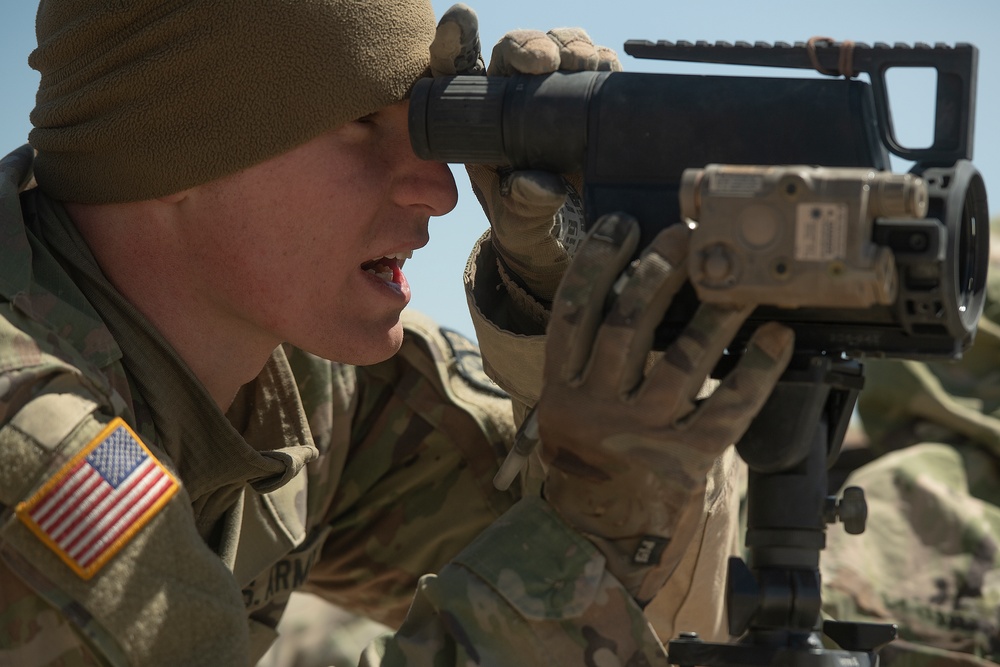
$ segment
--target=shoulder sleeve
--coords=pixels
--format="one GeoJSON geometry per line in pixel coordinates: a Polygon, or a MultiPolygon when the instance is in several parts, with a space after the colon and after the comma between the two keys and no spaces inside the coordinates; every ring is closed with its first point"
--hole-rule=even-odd
{"type": "Polygon", "coordinates": [[[11,554],[6,554],[0,560],[0,664],[28,667],[40,667],[56,664],[81,665],[98,665],[103,663],[87,643],[61,608],[55,608],[9,569],[4,562],[11,554]]]}
{"type": "Polygon", "coordinates": [[[64,371],[43,372],[45,365],[0,373],[16,400],[0,430],[0,575],[3,594],[13,596],[0,607],[5,622],[0,631],[8,634],[3,648],[26,659],[13,664],[50,664],[53,650],[60,649],[58,656],[97,654],[105,664],[186,665],[246,664],[248,658],[248,627],[242,597],[229,571],[200,538],[193,523],[188,497],[172,472],[121,419],[106,414],[77,375],[64,371]]]}

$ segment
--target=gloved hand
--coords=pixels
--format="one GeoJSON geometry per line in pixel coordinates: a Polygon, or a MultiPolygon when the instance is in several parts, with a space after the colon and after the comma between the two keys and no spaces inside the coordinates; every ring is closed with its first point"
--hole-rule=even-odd
{"type": "Polygon", "coordinates": [[[437,25],[434,39],[430,47],[430,66],[432,76],[475,75],[484,74],[486,69],[481,55],[481,46],[478,28],[478,17],[472,9],[463,3],[459,3],[450,7],[442,16],[437,25]]]}
{"type": "Polygon", "coordinates": [[[684,280],[689,230],[679,223],[661,232],[635,263],[628,264],[638,242],[638,224],[626,215],[603,216],[577,252],[554,301],[548,329],[543,391],[536,409],[542,456],[548,467],[543,495],[565,520],[592,540],[606,556],[608,568],[643,606],[650,601],[671,574],[692,539],[702,515],[707,476],[715,460],[745,432],[792,356],[793,331],[774,322],[758,327],[739,363],[704,401],[696,399],[705,380],[754,306],[750,304],[737,308],[703,304],[677,340],[648,364],[654,331],[684,280]],[[616,281],[622,287],[605,314],[605,305],[616,281]]]}
{"type": "MultiPolygon", "coordinates": [[[[565,206],[564,215],[579,215],[581,175],[561,175],[539,170],[515,171],[483,165],[469,165],[467,169],[472,186],[492,226],[492,241],[498,255],[501,278],[518,303],[525,305],[524,295],[546,304],[550,301],[569,262],[567,249],[555,236],[556,217],[565,206]]],[[[533,30],[517,30],[507,33],[494,47],[487,75],[492,76],[509,76],[516,73],[531,74],[584,70],[621,71],[621,66],[614,50],[594,45],[586,32],[578,28],[559,28],[545,33],[533,30]]],[[[478,54],[479,40],[470,36],[479,27],[473,11],[463,4],[453,5],[441,19],[431,51],[432,70],[437,74],[476,73],[469,63],[482,62],[478,54]]]]}

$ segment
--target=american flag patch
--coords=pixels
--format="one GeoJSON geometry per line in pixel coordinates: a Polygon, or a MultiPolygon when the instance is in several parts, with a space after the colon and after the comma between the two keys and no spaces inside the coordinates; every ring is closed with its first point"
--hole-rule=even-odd
{"type": "Polygon", "coordinates": [[[166,503],[180,489],[177,479],[157,461],[135,433],[120,418],[116,418],[36,493],[16,508],[17,517],[83,579],[89,579],[133,537],[166,503]]]}

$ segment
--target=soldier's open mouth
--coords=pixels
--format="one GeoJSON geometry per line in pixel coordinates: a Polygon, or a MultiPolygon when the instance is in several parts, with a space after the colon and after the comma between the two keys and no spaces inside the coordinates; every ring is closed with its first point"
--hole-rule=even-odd
{"type": "Polygon", "coordinates": [[[387,283],[401,284],[402,280],[402,274],[401,269],[404,264],[406,259],[412,257],[412,250],[411,252],[399,253],[370,260],[361,265],[362,270],[380,278],[387,283]]]}

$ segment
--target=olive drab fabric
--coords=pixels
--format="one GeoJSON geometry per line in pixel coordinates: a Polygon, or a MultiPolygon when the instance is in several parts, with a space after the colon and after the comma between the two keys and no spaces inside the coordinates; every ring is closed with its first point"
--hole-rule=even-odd
{"type": "Polygon", "coordinates": [[[98,203],[135,201],[167,195],[231,174],[286,151],[336,127],[406,98],[414,81],[429,69],[428,45],[434,35],[434,12],[428,0],[318,0],[185,2],[153,0],[110,2],[103,0],[62,0],[40,3],[36,24],[38,47],[29,57],[29,65],[40,73],[40,84],[31,118],[30,144],[38,150],[36,172],[42,187],[59,200],[98,203]]]}

